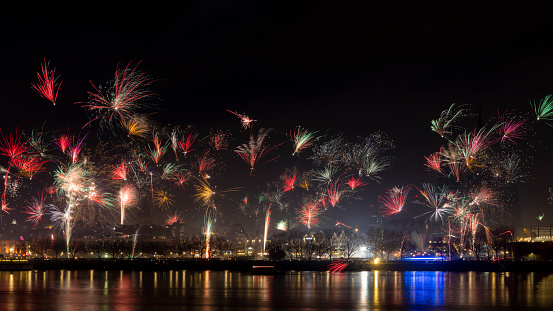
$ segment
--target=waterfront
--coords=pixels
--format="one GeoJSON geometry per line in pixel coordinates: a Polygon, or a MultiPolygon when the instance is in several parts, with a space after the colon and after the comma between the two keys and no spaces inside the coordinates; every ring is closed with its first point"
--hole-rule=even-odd
{"type": "Polygon", "coordinates": [[[254,275],[248,272],[214,271],[113,271],[91,270],[31,270],[33,271],[0,272],[0,306],[2,310],[147,310],[279,310],[287,309],[306,310],[360,310],[364,309],[399,310],[437,310],[452,309],[456,310],[477,309],[497,310],[512,307],[519,309],[532,309],[547,308],[553,305],[553,275],[544,273],[482,272],[382,271],[366,271],[337,274],[322,272],[299,272],[293,271],[277,275],[254,275]]]}

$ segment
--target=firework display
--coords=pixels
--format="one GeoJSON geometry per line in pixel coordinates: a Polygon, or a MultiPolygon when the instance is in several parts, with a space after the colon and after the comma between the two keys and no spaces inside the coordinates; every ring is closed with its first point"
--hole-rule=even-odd
{"type": "MultiPolygon", "coordinates": [[[[94,87],[87,103],[79,103],[90,119],[77,134],[71,131],[50,133],[40,130],[1,129],[0,153],[3,157],[1,171],[3,176],[2,213],[23,212],[33,227],[55,225],[63,233],[68,255],[71,238],[76,226],[94,223],[117,226],[135,223],[140,205],[152,206],[164,212],[166,225],[190,222],[188,211],[198,211],[203,215],[204,257],[209,258],[214,229],[229,211],[236,211],[263,223],[263,254],[271,232],[271,217],[281,233],[299,226],[310,231],[326,223],[346,226],[330,215],[347,213],[351,205],[364,205],[389,220],[400,216],[407,210],[416,211],[415,221],[432,224],[448,238],[448,244],[458,244],[458,253],[473,250],[477,230],[484,230],[491,242],[494,237],[489,228],[505,225],[496,215],[508,213],[504,196],[509,187],[525,180],[529,158],[521,156],[532,122],[525,118],[515,118],[503,113],[485,125],[465,129],[460,125],[470,116],[468,107],[453,104],[431,122],[431,130],[439,134],[443,142],[437,151],[425,157],[424,165],[438,181],[390,188],[383,193],[374,193],[371,182],[382,183],[393,162],[392,151],[394,144],[383,132],[377,132],[365,136],[349,137],[347,133],[334,133],[306,130],[300,127],[291,130],[262,128],[263,120],[253,120],[246,115],[226,110],[239,118],[243,127],[235,133],[216,125],[206,132],[181,125],[158,125],[148,112],[155,97],[150,89],[155,80],[139,69],[139,63],[116,68],[114,79],[104,87],[94,87]],[[37,190],[38,197],[19,198],[17,189],[26,184],[37,190]],[[376,207],[364,204],[364,198],[379,202],[376,207]]],[[[55,105],[60,83],[44,61],[38,84],[32,86],[55,105]]],[[[551,94],[532,106],[537,118],[534,122],[551,121],[551,94]]],[[[340,273],[345,267],[337,261],[329,270],[340,273]]]]}

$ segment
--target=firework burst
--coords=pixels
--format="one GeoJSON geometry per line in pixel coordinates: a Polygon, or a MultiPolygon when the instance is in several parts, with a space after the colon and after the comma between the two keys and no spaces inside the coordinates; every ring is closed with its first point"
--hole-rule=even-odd
{"type": "Polygon", "coordinates": [[[41,71],[37,72],[38,83],[30,85],[43,97],[51,102],[55,105],[57,98],[59,89],[63,81],[56,81],[60,78],[55,76],[55,68],[50,70],[49,68],[49,63],[44,59],[41,65],[41,71]]]}
{"type": "Polygon", "coordinates": [[[387,190],[385,195],[379,197],[379,202],[383,204],[381,208],[384,217],[388,217],[400,213],[403,209],[406,202],[407,196],[411,188],[410,184],[409,186],[395,187],[391,189],[387,190]]]}
{"type": "Polygon", "coordinates": [[[316,131],[312,132],[307,131],[297,127],[296,131],[294,131],[290,133],[290,137],[291,137],[294,145],[294,149],[293,154],[294,155],[299,152],[312,146],[313,144],[318,138],[319,137],[315,136],[317,133],[316,131]]]}

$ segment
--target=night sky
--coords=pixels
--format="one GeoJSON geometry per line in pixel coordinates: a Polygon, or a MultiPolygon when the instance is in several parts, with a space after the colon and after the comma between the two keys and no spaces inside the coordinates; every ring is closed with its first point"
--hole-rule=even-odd
{"type": "MultiPolygon", "coordinates": [[[[383,173],[381,185],[374,184],[366,198],[339,212],[342,222],[358,225],[363,212],[377,207],[368,207],[384,190],[396,185],[435,181],[423,166],[425,156],[437,151],[444,142],[430,127],[430,122],[452,103],[467,105],[475,115],[480,114],[484,122],[501,111],[514,110],[526,114],[531,114],[530,101],[536,101],[553,92],[553,25],[550,12],[553,6],[537,1],[470,1],[426,3],[393,1],[226,1],[155,1],[146,3],[109,1],[75,2],[69,5],[27,2],[5,5],[0,14],[3,64],[0,79],[0,128],[5,132],[15,129],[29,130],[45,123],[77,132],[88,120],[85,110],[75,103],[86,101],[91,82],[102,84],[110,80],[117,65],[142,60],[140,68],[156,79],[152,89],[157,94],[155,119],[161,124],[194,125],[203,130],[219,126],[240,131],[239,119],[225,110],[244,113],[256,120],[256,126],[272,128],[283,136],[297,125],[311,130],[343,132],[351,136],[365,136],[378,131],[386,132],[396,146],[390,153],[395,159],[391,168],[383,173]],[[44,56],[55,68],[63,80],[56,107],[39,96],[31,87],[44,56]]],[[[525,225],[537,224],[536,215],[543,213],[548,224],[553,218],[553,209],[547,199],[553,171],[550,163],[553,158],[551,148],[553,128],[539,122],[530,132],[532,143],[530,177],[519,187],[525,225]]],[[[467,119],[468,127],[476,127],[477,117],[467,119]]],[[[242,162],[246,179],[249,167],[242,162]]],[[[326,223],[331,227],[336,217],[326,223]]]]}

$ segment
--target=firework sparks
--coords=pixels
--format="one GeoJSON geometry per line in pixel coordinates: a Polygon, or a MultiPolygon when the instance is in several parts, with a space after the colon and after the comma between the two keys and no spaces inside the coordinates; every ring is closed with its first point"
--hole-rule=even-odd
{"type": "Polygon", "coordinates": [[[250,165],[250,176],[253,171],[255,164],[258,163],[261,158],[272,149],[276,147],[264,147],[264,141],[268,134],[270,130],[268,129],[260,129],[260,130],[257,136],[250,135],[250,139],[249,142],[238,147],[235,151],[244,161],[250,165]]]}
{"type": "Polygon", "coordinates": [[[197,162],[195,163],[195,167],[199,175],[203,177],[207,177],[207,173],[217,165],[217,163],[215,159],[211,158],[208,150],[205,150],[202,155],[202,156],[199,157],[197,162]]]}
{"type": "Polygon", "coordinates": [[[148,145],[148,149],[145,149],[145,150],[151,159],[154,163],[158,164],[162,156],[166,153],[168,148],[168,143],[162,144],[161,138],[156,134],[158,133],[154,133],[152,143],[153,141],[153,148],[148,145]]]}
{"type": "Polygon", "coordinates": [[[246,115],[240,114],[227,109],[227,111],[239,117],[241,121],[243,128],[246,129],[250,127],[252,122],[257,121],[250,118],[246,115]]]}
{"type": "Polygon", "coordinates": [[[441,150],[440,148],[440,152],[436,152],[430,155],[425,157],[427,164],[423,164],[430,169],[442,174],[443,174],[442,168],[441,165],[441,150]]]}
{"type": "Polygon", "coordinates": [[[13,167],[17,169],[19,175],[32,179],[34,175],[40,172],[45,172],[46,170],[45,164],[50,161],[46,160],[43,160],[38,157],[32,156],[20,156],[15,158],[10,159],[10,163],[13,167]]]}
{"type": "Polygon", "coordinates": [[[312,132],[307,131],[297,127],[296,131],[290,133],[290,135],[294,144],[294,148],[293,155],[294,155],[299,152],[312,146],[314,142],[319,138],[315,136],[317,132],[316,131],[312,132]]]}
{"type": "Polygon", "coordinates": [[[184,219],[182,215],[179,213],[173,213],[175,214],[170,214],[166,215],[165,222],[166,225],[173,225],[182,222],[183,218],[184,219]]]}
{"type": "Polygon", "coordinates": [[[381,208],[384,217],[388,217],[400,213],[403,209],[406,202],[407,196],[411,188],[410,184],[409,186],[395,187],[391,189],[387,190],[385,196],[379,196],[379,202],[383,204],[381,208]]]}
{"type": "Polygon", "coordinates": [[[124,69],[120,69],[118,64],[115,74],[114,80],[107,84],[107,88],[97,87],[91,82],[95,92],[88,92],[90,97],[88,102],[81,105],[92,113],[93,117],[87,125],[96,120],[100,120],[101,126],[112,126],[115,120],[119,120],[119,123],[125,120],[131,119],[143,105],[142,103],[154,95],[148,88],[154,81],[143,72],[136,69],[140,63],[139,61],[133,68],[130,62],[124,69]]]}
{"type": "Polygon", "coordinates": [[[450,204],[447,198],[450,193],[446,186],[442,187],[435,187],[433,184],[425,183],[423,185],[423,189],[418,189],[422,196],[425,198],[426,202],[415,201],[417,203],[422,204],[429,207],[432,210],[422,215],[431,214],[429,219],[436,221],[439,219],[443,222],[445,218],[453,212],[450,204]]]}
{"type": "Polygon", "coordinates": [[[515,143],[515,139],[523,139],[526,133],[524,127],[526,120],[517,121],[510,118],[505,118],[505,115],[500,115],[500,122],[497,128],[498,134],[499,132],[500,140],[501,144],[504,144],[509,141],[515,143]]]}
{"type": "Polygon", "coordinates": [[[265,223],[264,231],[263,246],[263,254],[267,253],[266,252],[266,245],[268,232],[270,225],[271,206],[270,204],[266,212],[265,223]]]}
{"type": "Polygon", "coordinates": [[[348,263],[342,259],[334,260],[334,261],[328,265],[328,270],[326,271],[333,273],[341,273],[346,269],[349,264],[350,263],[348,263]]]}
{"type": "Polygon", "coordinates": [[[177,144],[184,154],[185,158],[189,152],[194,151],[191,148],[193,144],[197,138],[198,134],[194,132],[190,132],[186,137],[187,138],[182,137],[178,140],[177,144]]]}
{"type": "Polygon", "coordinates": [[[117,180],[127,180],[127,176],[129,168],[124,160],[121,160],[121,163],[116,166],[112,173],[112,179],[117,180]]]}
{"type": "Polygon", "coordinates": [[[130,205],[134,204],[136,202],[136,198],[135,189],[131,186],[128,185],[122,188],[121,188],[118,195],[118,199],[120,207],[120,224],[123,225],[125,219],[126,211],[130,205]]]}
{"type": "Polygon", "coordinates": [[[340,180],[334,180],[328,183],[327,187],[328,201],[334,208],[336,204],[337,204],[341,197],[344,193],[344,191],[340,189],[340,184],[337,182],[340,180]]]}
{"type": "Polygon", "coordinates": [[[223,131],[218,129],[216,130],[212,130],[210,134],[209,139],[211,143],[216,150],[223,150],[227,148],[228,146],[228,140],[229,134],[228,134],[223,131]]]}
{"type": "Polygon", "coordinates": [[[538,121],[542,120],[546,121],[547,124],[551,126],[551,124],[547,122],[553,120],[553,94],[549,94],[544,97],[538,104],[534,103],[531,103],[532,108],[533,108],[538,121]]]}
{"type": "Polygon", "coordinates": [[[163,190],[156,190],[154,194],[154,201],[157,206],[161,208],[168,208],[174,204],[174,200],[172,199],[173,195],[172,195],[167,192],[163,190]]]}
{"type": "Polygon", "coordinates": [[[287,231],[288,227],[288,221],[285,219],[280,221],[276,224],[276,229],[282,231],[287,231]]]}
{"type": "Polygon", "coordinates": [[[204,225],[205,243],[206,247],[205,248],[205,253],[204,257],[206,258],[210,258],[210,247],[211,237],[213,233],[213,218],[212,218],[210,213],[207,213],[204,217],[204,225]]]}
{"type": "Polygon", "coordinates": [[[292,174],[294,175],[289,176],[285,174],[283,175],[284,183],[283,192],[289,191],[294,189],[295,180],[296,180],[297,173],[292,174]]]}
{"type": "Polygon", "coordinates": [[[456,106],[455,102],[446,110],[442,111],[439,118],[431,121],[431,130],[437,133],[442,137],[447,137],[453,134],[454,125],[453,125],[455,120],[460,117],[464,115],[465,110],[456,106]]]}
{"type": "Polygon", "coordinates": [[[41,71],[37,72],[38,84],[31,84],[31,86],[45,98],[54,104],[55,106],[57,98],[59,89],[63,81],[56,81],[60,78],[55,76],[55,69],[49,70],[49,63],[44,59],[41,65],[41,71]]]}
{"type": "Polygon", "coordinates": [[[307,199],[304,203],[300,205],[300,207],[297,211],[298,221],[303,224],[309,229],[318,226],[321,222],[319,217],[324,211],[320,209],[318,200],[311,200],[307,199]]]}
{"type": "Polygon", "coordinates": [[[135,115],[130,118],[121,120],[121,126],[123,129],[131,139],[134,137],[146,138],[151,130],[151,127],[149,121],[145,116],[141,115],[135,115]]]}
{"type": "Polygon", "coordinates": [[[347,181],[347,185],[353,190],[359,187],[361,187],[366,185],[368,184],[362,181],[361,180],[361,176],[360,176],[356,178],[353,176],[347,181]]]}

